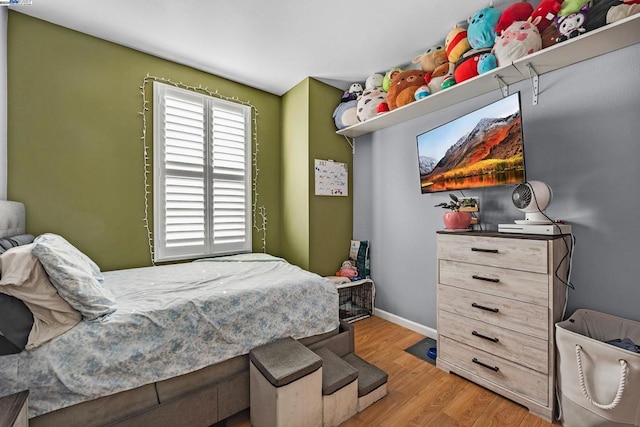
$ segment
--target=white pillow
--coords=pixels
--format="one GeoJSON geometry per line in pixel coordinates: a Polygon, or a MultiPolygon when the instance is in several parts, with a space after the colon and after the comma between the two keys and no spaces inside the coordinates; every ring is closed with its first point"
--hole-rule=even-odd
{"type": "Polygon", "coordinates": [[[54,234],[43,234],[35,239],[32,252],[39,259],[47,273],[51,282],[62,298],[89,320],[93,320],[114,312],[117,308],[115,300],[110,291],[102,286],[104,279],[99,267],[88,257],[63,238],[54,234]]]}
{"type": "Polygon", "coordinates": [[[60,296],[50,281],[43,267],[36,257],[31,252],[34,245],[30,244],[10,249],[1,255],[3,274],[0,283],[0,292],[10,295],[23,301],[32,313],[34,322],[27,341],[26,350],[32,349],[67,331],[77,324],[82,318],[81,314],[75,310],[64,300],[60,296]]]}

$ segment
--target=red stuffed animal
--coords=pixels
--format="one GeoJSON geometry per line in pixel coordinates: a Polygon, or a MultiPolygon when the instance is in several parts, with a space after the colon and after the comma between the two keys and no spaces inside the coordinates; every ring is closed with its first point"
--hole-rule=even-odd
{"type": "Polygon", "coordinates": [[[506,8],[501,15],[499,20],[495,27],[496,33],[498,36],[515,21],[526,21],[531,16],[534,11],[533,5],[525,1],[523,2],[515,3],[506,8]]]}
{"type": "Polygon", "coordinates": [[[553,22],[561,8],[562,0],[542,0],[537,7],[532,13],[529,20],[537,27],[540,34],[542,34],[547,27],[553,22]]]}

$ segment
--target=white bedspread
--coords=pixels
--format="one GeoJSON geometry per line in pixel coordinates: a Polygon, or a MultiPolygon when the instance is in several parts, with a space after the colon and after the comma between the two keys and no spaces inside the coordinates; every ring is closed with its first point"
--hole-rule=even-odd
{"type": "Polygon", "coordinates": [[[0,357],[0,397],[29,388],[29,417],[34,416],[85,401],[187,373],[250,351],[255,347],[275,339],[290,336],[298,338],[329,332],[338,326],[338,300],[336,287],[328,280],[292,265],[281,259],[262,254],[247,254],[198,261],[191,263],[105,272],[105,284],[115,296],[118,306],[117,311],[101,322],[82,321],[69,331],[36,349],[18,354],[0,357]]]}

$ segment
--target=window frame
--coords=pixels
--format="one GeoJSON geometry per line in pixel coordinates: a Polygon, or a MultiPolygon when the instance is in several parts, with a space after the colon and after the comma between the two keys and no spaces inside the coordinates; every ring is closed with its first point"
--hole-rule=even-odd
{"type": "MultiPolygon", "coordinates": [[[[154,262],[162,262],[250,252],[252,251],[252,221],[253,217],[252,196],[252,110],[250,106],[155,81],[153,87],[154,98],[153,111],[153,207],[154,211],[153,236],[154,247],[153,256],[154,262]],[[189,102],[202,103],[204,164],[202,175],[204,190],[204,228],[203,235],[204,241],[203,245],[167,246],[166,193],[168,171],[166,167],[166,141],[165,116],[167,95],[189,102]],[[244,154],[244,173],[240,179],[237,175],[214,173],[213,159],[216,143],[214,136],[214,109],[220,109],[244,116],[243,136],[244,154]],[[215,210],[214,189],[214,180],[225,179],[236,182],[242,182],[244,194],[244,241],[216,243],[216,236],[214,232],[214,214],[215,210]]],[[[198,173],[181,172],[176,174],[176,170],[172,170],[172,176],[193,177],[198,173]]]]}

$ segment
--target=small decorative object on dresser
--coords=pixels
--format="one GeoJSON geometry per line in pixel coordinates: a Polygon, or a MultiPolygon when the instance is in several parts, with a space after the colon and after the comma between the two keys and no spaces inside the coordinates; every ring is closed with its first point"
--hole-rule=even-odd
{"type": "Polygon", "coordinates": [[[437,366],[444,371],[455,373],[527,407],[532,413],[548,421],[553,419],[555,398],[554,324],[562,319],[566,290],[565,283],[567,270],[565,236],[531,236],[471,231],[467,233],[437,233],[438,274],[437,297],[438,353],[437,366]]]}
{"type": "Polygon", "coordinates": [[[437,204],[435,207],[441,207],[450,211],[443,214],[443,220],[446,230],[461,230],[468,229],[472,221],[472,216],[471,212],[476,212],[478,211],[476,198],[464,198],[460,199],[453,194],[449,194],[451,201],[437,204]]]}

